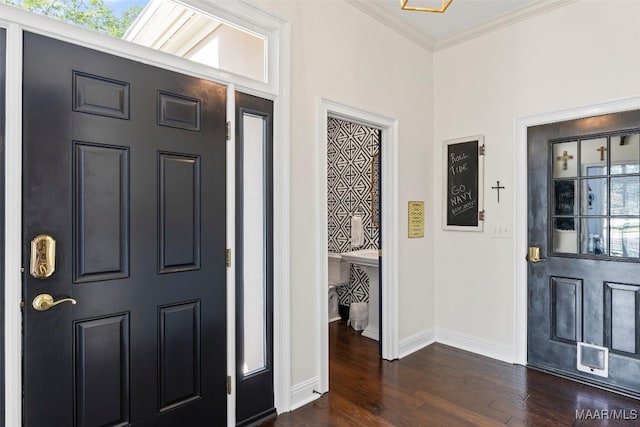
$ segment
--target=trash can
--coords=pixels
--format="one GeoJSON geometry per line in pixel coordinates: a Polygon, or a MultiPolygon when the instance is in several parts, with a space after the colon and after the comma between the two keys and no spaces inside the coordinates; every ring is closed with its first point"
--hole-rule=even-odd
{"type": "Polygon", "coordinates": [[[350,304],[349,317],[347,324],[351,326],[355,330],[362,330],[366,328],[368,324],[368,302],[357,302],[350,304]]]}

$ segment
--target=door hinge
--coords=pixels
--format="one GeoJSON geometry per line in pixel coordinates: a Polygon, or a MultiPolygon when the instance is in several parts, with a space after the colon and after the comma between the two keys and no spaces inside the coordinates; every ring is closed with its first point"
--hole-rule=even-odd
{"type": "Polygon", "coordinates": [[[20,310],[23,311],[24,311],[25,304],[24,301],[21,301],[20,304],[20,310]]]}
{"type": "Polygon", "coordinates": [[[485,155],[485,146],[483,143],[483,145],[479,147],[479,155],[485,155]]]}
{"type": "Polygon", "coordinates": [[[231,395],[232,391],[232,380],[231,376],[227,376],[227,394],[231,395]]]}
{"type": "Polygon", "coordinates": [[[480,221],[484,221],[485,219],[485,211],[483,210],[478,212],[478,220],[480,221]]]}
{"type": "Polygon", "coordinates": [[[231,249],[226,249],[226,267],[231,267],[231,249]]]}
{"type": "Polygon", "coordinates": [[[230,132],[231,126],[231,124],[228,120],[225,125],[226,139],[227,141],[231,139],[231,130],[230,132]]]}

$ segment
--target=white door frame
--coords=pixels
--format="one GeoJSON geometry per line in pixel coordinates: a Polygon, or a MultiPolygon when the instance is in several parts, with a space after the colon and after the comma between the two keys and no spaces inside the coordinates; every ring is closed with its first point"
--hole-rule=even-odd
{"type": "MultiPolygon", "coordinates": [[[[22,41],[23,31],[28,31],[162,68],[228,85],[228,93],[238,90],[274,101],[274,179],[274,389],[275,405],[278,412],[290,411],[290,251],[289,226],[290,198],[289,193],[290,171],[289,162],[290,24],[244,2],[182,0],[188,4],[266,37],[268,45],[268,81],[264,83],[202,65],[148,48],[103,35],[0,3],[0,27],[7,29],[7,58],[5,186],[5,369],[5,426],[22,426],[22,319],[20,304],[22,298],[21,255],[22,211],[22,41]]],[[[235,279],[233,274],[227,274],[227,318],[228,374],[235,382],[235,279]]],[[[228,400],[228,426],[235,426],[235,390],[228,400]]],[[[228,247],[234,248],[235,235],[227,233],[228,247]]],[[[229,96],[228,113],[234,110],[234,96],[229,96]]],[[[235,218],[235,212],[228,211],[229,218],[235,218]]],[[[228,121],[234,122],[234,114],[229,114],[228,121]]],[[[233,178],[233,168],[226,172],[233,178]]]]}
{"type": "Polygon", "coordinates": [[[382,250],[381,267],[382,271],[381,294],[382,307],[381,318],[382,357],[387,360],[393,360],[398,358],[398,200],[398,120],[390,118],[326,99],[321,97],[318,102],[317,169],[317,196],[316,203],[318,215],[316,234],[319,245],[316,264],[317,268],[316,277],[318,326],[318,347],[320,351],[318,373],[320,392],[324,393],[329,390],[328,305],[328,265],[327,250],[328,246],[327,191],[327,119],[332,117],[376,128],[381,129],[381,210],[382,214],[381,227],[382,250]]]}
{"type": "Polygon", "coordinates": [[[514,154],[514,176],[516,201],[514,214],[516,234],[514,241],[514,252],[516,260],[515,277],[516,288],[514,295],[514,335],[515,351],[513,359],[517,364],[527,365],[527,262],[525,258],[527,251],[527,215],[528,211],[527,196],[527,128],[530,127],[600,115],[632,110],[640,109],[640,97],[629,97],[631,98],[618,99],[583,107],[519,118],[515,122],[515,134],[516,146],[514,154]]]}

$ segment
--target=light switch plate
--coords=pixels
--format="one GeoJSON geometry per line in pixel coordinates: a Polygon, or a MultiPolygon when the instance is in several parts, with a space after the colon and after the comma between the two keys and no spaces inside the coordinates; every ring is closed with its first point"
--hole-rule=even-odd
{"type": "Polygon", "coordinates": [[[512,225],[507,223],[497,223],[493,225],[491,231],[491,238],[507,239],[512,237],[512,225]]]}

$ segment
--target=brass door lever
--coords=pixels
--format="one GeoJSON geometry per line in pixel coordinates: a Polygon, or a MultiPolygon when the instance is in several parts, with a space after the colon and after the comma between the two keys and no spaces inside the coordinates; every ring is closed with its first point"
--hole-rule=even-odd
{"type": "Polygon", "coordinates": [[[65,298],[54,301],[53,297],[49,294],[40,294],[35,297],[32,303],[33,308],[37,311],[45,311],[56,305],[66,302],[70,302],[75,305],[77,302],[74,298],[65,298]]]}
{"type": "Polygon", "coordinates": [[[534,263],[538,263],[544,261],[545,261],[545,259],[541,257],[540,252],[541,254],[540,248],[538,247],[533,246],[528,248],[528,253],[526,258],[528,262],[534,263]]]}

